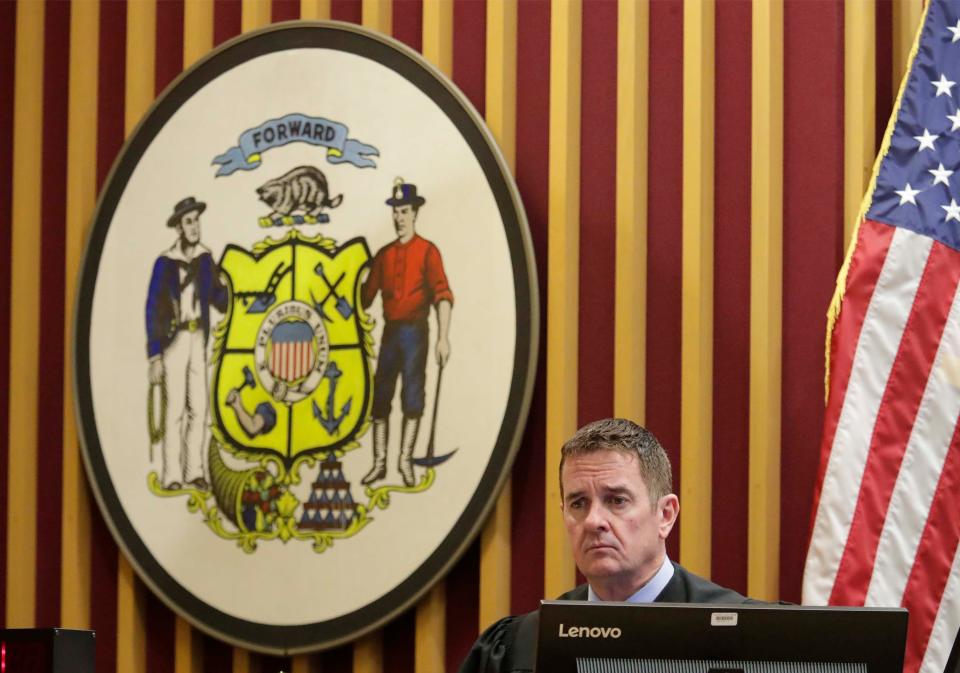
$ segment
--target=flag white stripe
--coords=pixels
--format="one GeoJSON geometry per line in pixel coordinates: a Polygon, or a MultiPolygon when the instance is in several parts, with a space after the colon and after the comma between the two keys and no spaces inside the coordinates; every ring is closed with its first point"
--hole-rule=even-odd
{"type": "Polygon", "coordinates": [[[943,673],[950,654],[960,626],[960,546],[955,554],[948,582],[945,588],[925,654],[918,673],[943,673]]]}
{"type": "Polygon", "coordinates": [[[908,442],[879,541],[875,566],[866,598],[866,605],[891,606],[900,604],[916,554],[960,410],[960,327],[960,291],[954,298],[915,422],[908,442]]]}
{"type": "Polygon", "coordinates": [[[853,364],[829,458],[815,520],[811,546],[804,573],[803,602],[807,604],[826,604],[832,590],[857,502],[850,494],[859,491],[872,435],[883,394],[932,244],[932,240],[899,227],[895,232],[864,319],[855,354],[853,364]]]}

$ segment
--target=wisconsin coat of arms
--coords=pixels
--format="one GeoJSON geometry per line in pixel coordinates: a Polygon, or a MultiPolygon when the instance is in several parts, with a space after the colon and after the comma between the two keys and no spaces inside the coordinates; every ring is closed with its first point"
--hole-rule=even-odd
{"type": "Polygon", "coordinates": [[[160,98],[126,146],[99,201],[82,273],[77,320],[77,395],[85,458],[95,492],[118,542],[146,582],[195,625],[217,636],[264,652],[287,653],[332,646],[377,627],[421,596],[473,539],[506,477],[524,426],[536,357],[537,305],[530,240],[519,199],[502,159],[474,110],[418,55],[382,36],[342,25],[302,23],[275,27],[233,41],[200,62],[160,98]]]}

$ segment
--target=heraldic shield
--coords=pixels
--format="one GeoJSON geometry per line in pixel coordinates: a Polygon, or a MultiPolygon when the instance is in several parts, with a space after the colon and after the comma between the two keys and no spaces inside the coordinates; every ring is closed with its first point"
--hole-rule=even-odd
{"type": "Polygon", "coordinates": [[[372,257],[364,239],[355,239],[338,248],[333,240],[322,236],[309,238],[294,230],[281,240],[266,239],[248,250],[232,245],[226,247],[220,266],[231,288],[229,310],[216,336],[214,348],[215,365],[211,388],[212,432],[222,447],[239,458],[261,463],[268,455],[279,460],[289,472],[300,457],[334,456],[354,447],[367,426],[372,386],[372,372],[369,361],[372,350],[371,324],[358,302],[361,271],[372,257]]]}

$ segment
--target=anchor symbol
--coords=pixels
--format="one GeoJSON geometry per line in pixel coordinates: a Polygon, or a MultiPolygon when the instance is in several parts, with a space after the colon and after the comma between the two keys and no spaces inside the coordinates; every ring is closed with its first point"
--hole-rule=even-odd
{"type": "Polygon", "coordinates": [[[347,400],[341,408],[339,415],[335,416],[334,411],[335,394],[339,378],[342,374],[335,362],[331,361],[327,366],[323,376],[329,380],[329,390],[326,402],[327,412],[325,416],[314,399],[312,403],[314,416],[330,435],[338,434],[340,425],[350,410],[352,398],[347,400]]]}

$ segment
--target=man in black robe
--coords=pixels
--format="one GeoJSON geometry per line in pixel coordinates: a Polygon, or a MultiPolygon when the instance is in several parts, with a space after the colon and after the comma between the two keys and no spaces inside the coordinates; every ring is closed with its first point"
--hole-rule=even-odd
{"type": "MultiPolygon", "coordinates": [[[[562,448],[560,479],[563,518],[577,567],[588,582],[560,596],[560,600],[693,603],[747,603],[745,596],[702,579],[667,558],[665,542],[679,514],[679,499],[672,492],[672,474],[668,456],[652,432],[624,419],[606,419],[583,426],[562,448]]],[[[538,627],[537,611],[521,616],[502,619],[486,630],[474,645],[460,669],[460,673],[527,673],[533,671],[538,627]]]]}

